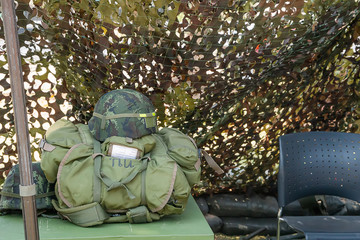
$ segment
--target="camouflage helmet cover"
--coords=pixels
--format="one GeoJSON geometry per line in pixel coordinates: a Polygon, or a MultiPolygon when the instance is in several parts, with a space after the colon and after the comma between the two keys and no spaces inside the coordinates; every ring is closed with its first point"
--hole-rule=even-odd
{"type": "MultiPolygon", "coordinates": [[[[19,187],[20,183],[20,174],[19,165],[17,164],[13,166],[4,182],[2,189],[0,193],[0,215],[10,210],[21,210],[21,200],[19,187]]],[[[44,173],[41,168],[40,162],[33,162],[32,167],[34,183],[36,187],[36,208],[44,210],[49,209],[47,210],[53,209],[52,202],[51,204],[52,199],[55,199],[54,184],[49,183],[46,178],[44,173]]]]}
{"type": "Polygon", "coordinates": [[[107,137],[115,136],[128,137],[134,139],[157,132],[155,109],[150,100],[143,94],[134,90],[126,89],[118,89],[105,94],[96,103],[93,115],[88,124],[91,134],[99,141],[104,141],[107,137]]]}

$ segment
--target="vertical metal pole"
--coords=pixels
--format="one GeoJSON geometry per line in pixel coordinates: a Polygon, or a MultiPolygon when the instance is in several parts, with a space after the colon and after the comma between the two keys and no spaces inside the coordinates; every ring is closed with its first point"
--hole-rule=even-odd
{"type": "Polygon", "coordinates": [[[17,149],[19,158],[20,176],[20,192],[22,203],[22,211],[24,223],[25,234],[26,240],[39,240],[39,235],[38,224],[36,206],[34,192],[35,188],[32,173],[31,156],[27,115],[26,108],[25,94],[23,81],[21,60],[19,46],[19,41],[17,31],[17,27],[14,2],[13,0],[1,0],[2,10],[2,16],[4,25],[6,46],[11,83],[11,88],[14,113],[15,125],[17,141],[17,149]]]}

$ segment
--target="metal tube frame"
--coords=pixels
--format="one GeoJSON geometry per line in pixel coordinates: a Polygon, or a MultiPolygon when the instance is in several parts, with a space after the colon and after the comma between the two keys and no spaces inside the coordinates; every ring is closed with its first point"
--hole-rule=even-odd
{"type": "Polygon", "coordinates": [[[280,207],[278,211],[277,218],[277,233],[276,237],[278,237],[275,239],[280,240],[281,232],[281,219],[283,211],[283,207],[280,207]]]}
{"type": "MultiPolygon", "coordinates": [[[[34,184],[32,171],[30,146],[28,124],[25,96],[20,53],[19,46],[19,40],[17,31],[17,27],[15,11],[15,4],[13,0],[1,0],[3,22],[5,33],[6,50],[7,54],[11,84],[11,89],[14,112],[18,157],[19,157],[20,177],[20,183],[22,187],[28,187],[34,184]]],[[[26,196],[22,196],[22,211],[24,224],[25,236],[26,240],[38,240],[39,236],[38,223],[35,199],[35,195],[29,194],[26,196]]]]}

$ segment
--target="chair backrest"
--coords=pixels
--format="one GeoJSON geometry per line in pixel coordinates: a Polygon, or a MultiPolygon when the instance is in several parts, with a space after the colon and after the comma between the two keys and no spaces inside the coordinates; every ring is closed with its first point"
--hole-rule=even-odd
{"type": "Polygon", "coordinates": [[[291,202],[304,197],[312,195],[334,195],[354,200],[360,202],[360,134],[335,132],[308,132],[289,134],[280,137],[280,161],[278,179],[278,197],[279,207],[283,207],[291,202]]]}

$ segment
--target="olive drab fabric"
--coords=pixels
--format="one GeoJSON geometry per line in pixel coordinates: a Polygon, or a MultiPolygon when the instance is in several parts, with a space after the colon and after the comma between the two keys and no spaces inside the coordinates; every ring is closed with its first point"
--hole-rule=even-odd
{"type": "Polygon", "coordinates": [[[168,154],[172,159],[174,159],[181,168],[185,175],[190,185],[192,186],[200,181],[200,164],[199,151],[197,148],[196,144],[193,140],[183,133],[176,129],[169,128],[165,128],[160,131],[158,135],[162,138],[165,143],[167,144],[168,154]]]}
{"type": "Polygon", "coordinates": [[[195,143],[189,137],[177,130],[166,128],[162,129],[156,133],[148,134],[136,139],[120,136],[109,136],[101,142],[95,139],[86,124],[75,124],[66,120],[58,120],[47,130],[45,137],[41,159],[41,166],[49,182],[56,183],[55,191],[57,200],[53,202],[55,208],[63,217],[80,226],[91,226],[108,222],[129,222],[133,223],[150,222],[158,219],[165,215],[180,214],[184,211],[192,186],[200,180],[200,155],[195,143]],[[128,147],[137,150],[136,158],[123,159],[112,156],[109,152],[114,145],[128,147]]]}
{"type": "Polygon", "coordinates": [[[113,136],[127,137],[135,139],[150,134],[157,132],[157,127],[155,109],[152,103],[146,96],[139,92],[129,89],[119,89],[108,92],[101,97],[96,104],[93,115],[89,122],[89,128],[94,137],[99,141],[103,141],[107,138],[113,136]]]}
{"type": "MultiPolygon", "coordinates": [[[[12,167],[2,187],[0,194],[0,213],[5,213],[14,210],[21,210],[21,205],[20,188],[19,190],[20,182],[20,176],[19,165],[17,164],[12,167]]],[[[55,196],[54,189],[54,184],[49,183],[46,178],[40,166],[40,162],[33,162],[32,165],[34,183],[36,188],[36,208],[39,210],[52,210],[53,208],[52,203],[51,203],[55,196]]]]}
{"type": "Polygon", "coordinates": [[[200,158],[203,154],[205,160],[219,173],[223,172],[212,158],[206,153],[198,149],[194,140],[175,129],[165,128],[158,131],[155,110],[150,100],[142,94],[133,90],[121,89],[104,94],[95,105],[93,116],[90,120],[88,125],[76,124],[66,120],[58,120],[48,129],[42,142],[41,167],[50,183],[56,183],[55,192],[57,200],[53,201],[53,205],[60,215],[77,225],[87,227],[109,222],[119,222],[142,223],[157,220],[166,215],[180,214],[184,211],[193,185],[200,181],[200,158]]]}

